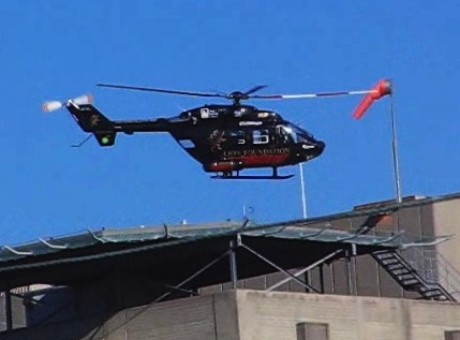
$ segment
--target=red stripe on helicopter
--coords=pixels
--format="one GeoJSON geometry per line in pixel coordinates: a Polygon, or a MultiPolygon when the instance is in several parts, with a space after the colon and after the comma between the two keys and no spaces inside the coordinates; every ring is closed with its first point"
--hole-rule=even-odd
{"type": "Polygon", "coordinates": [[[236,169],[236,163],[232,161],[226,161],[222,162],[216,162],[209,165],[209,170],[212,171],[218,172],[220,171],[222,172],[233,171],[236,169]]]}
{"type": "Polygon", "coordinates": [[[286,164],[288,159],[289,159],[289,153],[284,153],[286,154],[272,155],[247,156],[242,156],[240,159],[242,167],[243,166],[273,166],[286,164]]]}

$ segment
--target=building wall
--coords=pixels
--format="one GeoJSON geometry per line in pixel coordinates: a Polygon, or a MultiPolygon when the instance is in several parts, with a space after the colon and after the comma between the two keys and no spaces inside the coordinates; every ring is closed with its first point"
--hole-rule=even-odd
{"type": "Polygon", "coordinates": [[[460,330],[460,305],[446,302],[433,302],[416,300],[328,295],[306,294],[274,292],[269,293],[258,291],[239,290],[237,294],[239,323],[241,340],[257,339],[272,340],[278,339],[291,340],[297,340],[296,324],[304,322],[311,323],[323,323],[328,324],[329,340],[343,340],[348,339],[361,340],[445,340],[444,332],[450,330],[460,330]]]}
{"type": "MultiPolygon", "coordinates": [[[[460,200],[449,200],[435,203],[432,207],[433,210],[435,234],[440,236],[443,235],[451,235],[455,236],[460,230],[460,200]]],[[[458,251],[460,239],[454,237],[452,240],[442,243],[437,246],[437,250],[445,257],[449,259],[449,262],[459,268],[460,268],[460,252],[458,251]]]]}
{"type": "Polygon", "coordinates": [[[454,296],[460,301],[460,271],[460,237],[459,233],[460,227],[460,202],[459,198],[454,200],[443,201],[433,204],[433,209],[435,234],[440,236],[445,235],[451,235],[454,237],[450,240],[439,244],[435,247],[438,253],[439,274],[439,278],[442,283],[448,290],[457,292],[454,296]]]}
{"type": "Polygon", "coordinates": [[[23,339],[98,340],[142,340],[155,339],[200,340],[204,339],[219,340],[250,340],[254,339],[275,340],[298,340],[296,329],[297,323],[316,323],[327,324],[330,340],[369,340],[445,340],[445,331],[460,330],[460,305],[447,302],[432,302],[416,300],[295,293],[275,292],[266,292],[251,290],[237,290],[209,295],[179,299],[141,307],[126,309],[106,318],[102,315],[65,322],[13,331],[9,334],[0,333],[0,339],[16,340],[23,339]]]}
{"type": "Polygon", "coordinates": [[[204,339],[219,340],[239,340],[237,318],[236,295],[233,290],[216,295],[211,295],[179,299],[141,307],[126,309],[106,318],[103,314],[96,316],[42,326],[15,330],[8,334],[0,332],[0,339],[17,340],[29,339],[94,340],[140,340],[155,339],[200,340],[204,339]]]}

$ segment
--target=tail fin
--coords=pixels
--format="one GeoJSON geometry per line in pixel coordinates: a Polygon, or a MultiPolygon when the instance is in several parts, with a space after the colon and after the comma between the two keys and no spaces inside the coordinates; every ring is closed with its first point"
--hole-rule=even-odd
{"type": "Polygon", "coordinates": [[[85,104],[77,105],[70,101],[67,106],[67,108],[83,131],[93,133],[97,140],[100,146],[106,147],[114,145],[115,141],[116,133],[113,123],[91,104],[85,104]]]}

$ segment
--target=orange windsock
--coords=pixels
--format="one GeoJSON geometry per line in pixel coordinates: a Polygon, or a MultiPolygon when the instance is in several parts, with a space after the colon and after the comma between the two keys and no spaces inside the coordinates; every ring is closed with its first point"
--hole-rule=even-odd
{"type": "Polygon", "coordinates": [[[363,100],[356,109],[353,115],[354,119],[361,119],[365,114],[370,107],[375,101],[380,99],[386,95],[390,95],[392,92],[391,82],[388,80],[381,80],[375,87],[374,89],[369,92],[369,93],[363,100]]]}

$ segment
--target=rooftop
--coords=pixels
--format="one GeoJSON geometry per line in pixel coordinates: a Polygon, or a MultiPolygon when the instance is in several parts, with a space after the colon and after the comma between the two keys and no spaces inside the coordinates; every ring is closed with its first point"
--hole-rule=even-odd
{"type": "MultiPolygon", "coordinates": [[[[435,242],[435,239],[427,240],[402,238],[402,233],[392,234],[375,233],[372,229],[381,220],[401,207],[410,204],[420,204],[420,200],[402,203],[398,206],[392,204],[374,209],[359,210],[330,216],[262,225],[253,224],[247,220],[243,222],[227,222],[210,224],[140,227],[121,229],[103,229],[95,231],[88,230],[79,234],[54,238],[40,239],[34,242],[12,247],[4,244],[0,251],[0,290],[34,283],[63,284],[73,284],[81,281],[92,280],[113,272],[159,276],[169,283],[188,273],[192,273],[230,250],[230,241],[237,240],[264,255],[285,268],[291,268],[308,265],[339,249],[345,249],[356,254],[363,254],[382,249],[399,248],[423,242],[435,242]],[[355,230],[339,230],[331,228],[331,221],[350,217],[359,218],[363,221],[355,230]]],[[[260,275],[273,271],[272,267],[255,263],[255,258],[250,253],[238,250],[238,272],[240,278],[260,275]]],[[[197,283],[206,285],[229,280],[228,263],[215,268],[197,283]]]]}

